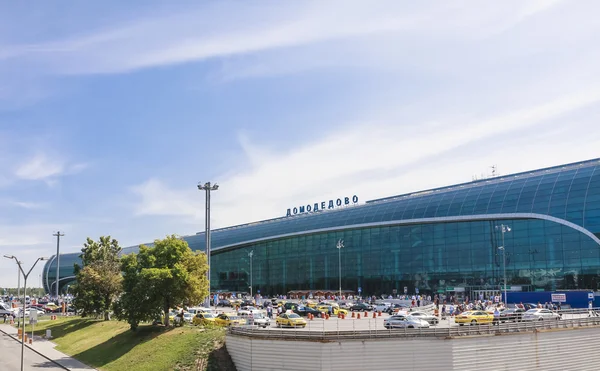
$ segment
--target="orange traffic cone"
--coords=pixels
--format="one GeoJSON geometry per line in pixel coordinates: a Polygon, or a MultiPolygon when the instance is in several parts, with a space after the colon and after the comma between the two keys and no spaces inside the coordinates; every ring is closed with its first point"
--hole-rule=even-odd
{"type": "Polygon", "coordinates": [[[377,315],[376,312],[373,312],[373,318],[375,319],[377,315]]]}
{"type": "Polygon", "coordinates": [[[351,317],[351,318],[355,318],[356,317],[354,312],[352,312],[351,317]]]}
{"type": "Polygon", "coordinates": [[[358,319],[362,318],[360,316],[360,313],[358,313],[356,318],[358,319]]]}
{"type": "Polygon", "coordinates": [[[381,316],[382,314],[382,313],[380,310],[378,313],[379,318],[381,316]]]}

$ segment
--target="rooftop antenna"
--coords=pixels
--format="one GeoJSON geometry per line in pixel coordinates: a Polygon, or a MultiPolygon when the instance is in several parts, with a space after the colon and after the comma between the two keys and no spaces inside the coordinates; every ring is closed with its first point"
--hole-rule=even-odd
{"type": "Polygon", "coordinates": [[[497,172],[497,165],[495,164],[491,166],[492,172],[491,176],[494,177],[498,176],[499,174],[497,172]]]}

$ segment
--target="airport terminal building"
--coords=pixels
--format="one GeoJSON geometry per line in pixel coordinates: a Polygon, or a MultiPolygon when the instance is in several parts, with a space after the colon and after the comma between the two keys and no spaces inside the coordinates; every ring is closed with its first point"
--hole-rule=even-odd
{"type": "MultiPolygon", "coordinates": [[[[497,293],[503,283],[504,269],[510,291],[598,290],[600,283],[600,159],[586,161],[373,200],[358,205],[356,196],[348,195],[339,199],[290,209],[285,217],[212,230],[212,249],[211,290],[248,292],[252,280],[253,292],[268,295],[285,294],[291,291],[337,290],[339,285],[339,261],[341,257],[342,289],[372,295],[403,293],[450,294],[459,297],[497,293]],[[344,244],[340,252],[336,246],[341,239],[344,244]]],[[[73,264],[79,260],[79,253],[61,254],[59,287],[63,292],[73,280],[73,264]]],[[[54,292],[56,283],[56,260],[54,256],[44,267],[43,281],[46,292],[54,292]]],[[[184,237],[193,250],[203,251],[206,246],[204,233],[184,237]]],[[[137,247],[124,248],[124,253],[136,252],[137,247]]]]}

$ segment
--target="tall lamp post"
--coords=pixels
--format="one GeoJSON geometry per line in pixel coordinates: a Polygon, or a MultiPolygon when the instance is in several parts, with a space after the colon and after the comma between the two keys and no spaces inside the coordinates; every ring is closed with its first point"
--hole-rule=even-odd
{"type": "Polygon", "coordinates": [[[211,184],[209,181],[204,184],[199,183],[197,186],[198,189],[205,191],[206,195],[205,212],[205,227],[206,251],[208,267],[207,275],[209,292],[208,298],[206,299],[205,304],[206,307],[210,307],[210,293],[211,271],[211,258],[210,235],[210,192],[218,190],[218,184],[211,184]]]}
{"type": "MultiPolygon", "coordinates": [[[[20,269],[18,266],[18,285],[17,298],[21,297],[20,296],[20,291],[21,285],[20,287],[21,276],[20,269]]],[[[17,264],[23,264],[23,262],[17,262],[17,264]]]]}
{"type": "Polygon", "coordinates": [[[249,252],[248,255],[250,259],[250,295],[252,299],[253,297],[253,273],[252,266],[253,254],[253,250],[249,252]]]}
{"type": "Polygon", "coordinates": [[[20,271],[24,278],[23,293],[23,300],[22,313],[19,314],[23,317],[22,329],[21,346],[21,371],[25,370],[24,369],[24,345],[25,339],[24,341],[25,335],[25,313],[26,299],[25,301],[26,293],[26,285],[27,279],[29,275],[36,265],[40,260],[48,260],[48,258],[42,257],[38,258],[26,274],[21,265],[22,264],[15,256],[11,255],[4,255],[4,257],[10,259],[14,259],[17,263],[20,271]]]}
{"type": "Polygon", "coordinates": [[[344,247],[343,240],[341,239],[337,241],[336,248],[338,249],[339,271],[339,299],[337,300],[341,300],[342,294],[342,284],[341,265],[341,249],[344,247]]]}
{"type": "Polygon", "coordinates": [[[504,304],[506,308],[507,306],[507,289],[506,266],[506,256],[505,241],[504,234],[511,231],[510,227],[504,224],[499,225],[501,226],[496,226],[496,229],[500,229],[501,230],[502,240],[502,246],[498,247],[498,249],[502,251],[503,257],[503,263],[504,295],[504,304]]]}
{"type": "Polygon", "coordinates": [[[60,257],[59,253],[60,249],[60,237],[64,236],[64,234],[59,231],[57,231],[57,232],[52,235],[56,237],[57,237],[57,248],[56,259],[57,263],[56,276],[56,296],[57,304],[61,304],[59,302],[59,279],[60,261],[60,257]]]}

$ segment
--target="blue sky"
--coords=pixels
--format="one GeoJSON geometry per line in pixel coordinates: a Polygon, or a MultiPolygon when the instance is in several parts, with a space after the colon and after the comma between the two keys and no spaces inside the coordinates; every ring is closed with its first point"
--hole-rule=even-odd
{"type": "MultiPolygon", "coordinates": [[[[487,174],[494,163],[503,174],[600,157],[600,94],[599,3],[592,1],[341,1],[295,1],[55,2],[31,3],[0,1],[0,252],[18,255],[28,266],[39,256],[51,256],[55,250],[54,230],[65,231],[61,251],[78,252],[87,236],[113,235],[126,247],[172,234],[192,234],[204,228],[203,195],[194,188],[199,181],[217,181],[222,187],[213,197],[213,226],[218,227],[282,216],[287,207],[356,194],[364,200],[470,180],[473,175],[487,174]]],[[[0,258],[0,286],[17,286],[14,263],[0,258]]]]}

